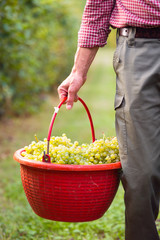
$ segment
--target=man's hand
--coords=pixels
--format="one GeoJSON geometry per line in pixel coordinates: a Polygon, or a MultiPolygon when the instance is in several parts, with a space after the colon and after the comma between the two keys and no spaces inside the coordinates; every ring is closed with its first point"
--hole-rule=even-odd
{"type": "Polygon", "coordinates": [[[70,75],[62,82],[58,88],[58,92],[60,100],[62,100],[66,97],[67,97],[66,106],[67,109],[71,109],[73,106],[74,101],[77,101],[78,97],[78,95],[77,94],[79,90],[85,82],[87,78],[87,74],[90,66],[98,50],[98,47],[93,47],[95,48],[78,48],[75,56],[75,60],[73,68],[70,75]]]}
{"type": "Polygon", "coordinates": [[[66,107],[68,110],[72,108],[73,104],[74,101],[75,103],[78,99],[78,97],[77,93],[84,83],[86,79],[86,77],[83,77],[83,78],[76,72],[72,71],[70,75],[64,80],[58,88],[58,91],[59,97],[61,101],[67,96],[66,107]]]}

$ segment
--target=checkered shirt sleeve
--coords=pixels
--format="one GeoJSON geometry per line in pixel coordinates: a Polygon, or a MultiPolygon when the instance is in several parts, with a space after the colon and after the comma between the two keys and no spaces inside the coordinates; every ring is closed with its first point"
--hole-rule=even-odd
{"type": "Polygon", "coordinates": [[[114,0],[87,0],[86,5],[84,10],[80,29],[78,35],[78,46],[81,47],[87,47],[91,48],[97,46],[102,47],[106,44],[107,38],[110,32],[109,25],[110,16],[114,5],[114,0]]]}

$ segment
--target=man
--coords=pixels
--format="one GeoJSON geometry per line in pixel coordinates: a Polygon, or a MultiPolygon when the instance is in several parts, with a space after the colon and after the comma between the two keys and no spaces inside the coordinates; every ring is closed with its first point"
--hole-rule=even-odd
{"type": "Polygon", "coordinates": [[[92,62],[99,48],[105,45],[109,32],[109,26],[117,28],[118,35],[117,40],[117,47],[114,56],[113,63],[116,74],[116,92],[115,101],[117,138],[119,143],[121,160],[123,172],[121,180],[125,191],[125,205],[126,209],[125,214],[126,223],[125,240],[158,240],[159,238],[155,223],[159,210],[160,188],[160,0],[155,0],[88,0],[84,10],[81,27],[79,32],[78,47],[73,68],[67,79],[62,82],[58,89],[60,100],[67,96],[66,106],[68,110],[73,107],[73,102],[77,100],[77,93],[87,79],[87,73],[92,62]]]}

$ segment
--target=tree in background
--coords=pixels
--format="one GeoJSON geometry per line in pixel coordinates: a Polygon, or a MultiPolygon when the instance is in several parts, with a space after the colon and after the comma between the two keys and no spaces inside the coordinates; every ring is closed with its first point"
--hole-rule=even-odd
{"type": "Polygon", "coordinates": [[[10,113],[19,115],[25,113],[31,113],[37,111],[42,101],[41,95],[46,92],[50,91],[55,83],[62,81],[65,76],[69,73],[73,63],[73,54],[76,49],[77,37],[77,31],[79,27],[79,23],[80,19],[74,11],[74,8],[71,7],[71,1],[57,0],[0,0],[0,20],[1,24],[0,31],[0,115],[10,113]]]}

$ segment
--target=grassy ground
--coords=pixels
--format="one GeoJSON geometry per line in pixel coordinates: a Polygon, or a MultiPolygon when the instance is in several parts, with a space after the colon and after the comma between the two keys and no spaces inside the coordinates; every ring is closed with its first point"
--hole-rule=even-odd
{"type": "MultiPolygon", "coordinates": [[[[34,138],[35,132],[40,140],[47,136],[48,128],[52,114],[54,110],[53,106],[57,106],[58,103],[57,92],[52,97],[48,97],[47,102],[45,103],[41,112],[35,116],[2,120],[0,124],[0,213],[0,240],[78,240],[89,240],[93,239],[98,240],[102,239],[109,240],[113,240],[124,239],[124,217],[123,190],[120,186],[117,194],[111,206],[104,216],[100,219],[92,222],[82,223],[67,223],[51,221],[43,219],[34,214],[26,199],[21,182],[19,168],[19,164],[12,159],[14,151],[30,143],[34,138]]],[[[99,50],[99,52],[96,59],[89,73],[88,80],[81,90],[79,96],[83,98],[87,104],[91,112],[96,132],[96,138],[100,138],[103,132],[108,136],[115,136],[114,119],[114,113],[113,106],[114,102],[115,80],[115,76],[112,69],[112,60],[113,50],[99,50]]],[[[71,111],[67,111],[64,105],[60,110],[55,122],[53,129],[53,135],[60,135],[64,132],[73,140],[77,140],[80,142],[91,142],[91,133],[87,116],[81,104],[77,102],[71,111]]]]}

